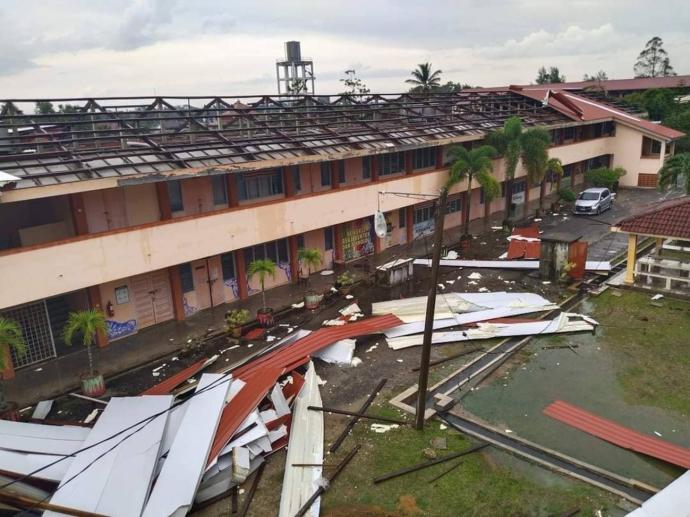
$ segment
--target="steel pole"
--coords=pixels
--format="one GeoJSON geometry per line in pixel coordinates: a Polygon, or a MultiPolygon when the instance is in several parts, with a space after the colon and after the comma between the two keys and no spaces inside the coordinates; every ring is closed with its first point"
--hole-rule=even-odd
{"type": "Polygon", "coordinates": [[[430,357],[437,287],[443,235],[444,223],[448,193],[448,189],[444,187],[438,200],[435,224],[434,243],[431,268],[431,277],[426,310],[425,324],[419,374],[417,403],[416,410],[416,429],[422,430],[424,426],[430,357]]]}

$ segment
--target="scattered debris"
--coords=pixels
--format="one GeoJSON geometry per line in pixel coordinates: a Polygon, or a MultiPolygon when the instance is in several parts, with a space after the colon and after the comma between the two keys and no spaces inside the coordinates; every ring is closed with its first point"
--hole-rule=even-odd
{"type": "Polygon", "coordinates": [[[482,276],[481,274],[477,272],[473,272],[467,277],[472,280],[477,280],[482,278],[482,276]]]}
{"type": "Polygon", "coordinates": [[[370,429],[375,432],[378,433],[384,433],[389,431],[393,429],[396,429],[400,427],[398,424],[384,425],[386,424],[379,424],[373,423],[375,424],[371,424],[370,429]]]}
{"type": "Polygon", "coordinates": [[[305,306],[305,302],[303,300],[302,302],[294,303],[291,306],[292,308],[299,309],[304,307],[305,306]]]}
{"type": "Polygon", "coordinates": [[[447,448],[447,438],[444,436],[438,436],[440,437],[435,437],[431,439],[430,445],[435,449],[442,450],[446,450],[447,448]]]}
{"type": "Polygon", "coordinates": [[[334,274],[335,273],[331,270],[324,270],[320,272],[321,277],[322,276],[329,276],[334,274]]]}
{"type": "Polygon", "coordinates": [[[39,402],[36,406],[32,414],[31,418],[35,420],[42,420],[46,418],[50,412],[52,408],[54,400],[50,399],[48,400],[44,400],[39,402]]]}
{"type": "Polygon", "coordinates": [[[424,448],[422,451],[423,456],[428,459],[436,459],[438,455],[437,454],[436,450],[434,448],[428,447],[429,448],[424,448]]]}
{"type": "Polygon", "coordinates": [[[660,299],[664,297],[662,294],[655,294],[655,295],[651,297],[651,300],[655,301],[660,299]]]}

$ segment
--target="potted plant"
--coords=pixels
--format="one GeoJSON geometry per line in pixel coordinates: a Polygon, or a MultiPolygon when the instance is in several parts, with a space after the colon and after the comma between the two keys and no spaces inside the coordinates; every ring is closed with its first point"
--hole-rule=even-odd
{"type": "MultiPolygon", "coordinates": [[[[306,266],[308,272],[306,280],[306,284],[309,285],[309,279],[313,268],[318,267],[322,262],[322,254],[317,248],[303,248],[298,251],[298,260],[301,266],[306,266]]],[[[317,294],[314,290],[310,289],[306,291],[304,299],[306,308],[312,310],[317,308],[323,298],[323,294],[317,294]]]]}
{"type": "Polygon", "coordinates": [[[250,278],[258,276],[261,288],[262,302],[262,306],[257,312],[257,319],[260,325],[265,328],[271,327],[273,324],[273,308],[266,307],[265,290],[265,280],[267,276],[275,277],[276,269],[275,261],[268,259],[258,259],[251,262],[248,267],[247,271],[250,278]]]}
{"type": "Polygon", "coordinates": [[[225,318],[228,330],[233,338],[240,338],[241,336],[242,326],[249,321],[250,313],[247,309],[234,309],[226,312],[225,318]]]}
{"type": "Polygon", "coordinates": [[[63,331],[63,339],[67,345],[71,345],[74,334],[81,334],[82,338],[82,344],[86,347],[89,364],[89,369],[88,373],[83,373],[80,377],[82,390],[85,395],[96,397],[103,395],[106,391],[103,375],[94,370],[93,361],[92,346],[96,339],[97,333],[107,333],[107,325],[105,316],[103,312],[97,309],[89,309],[69,313],[68,319],[63,331]]]}
{"type": "Polygon", "coordinates": [[[340,293],[344,295],[348,295],[355,281],[354,275],[348,271],[345,271],[339,275],[336,280],[337,287],[340,293]]]}
{"type": "MultiPolygon", "coordinates": [[[[26,346],[20,325],[13,320],[2,318],[0,316],[0,373],[8,366],[7,358],[8,359],[12,350],[16,355],[23,356],[26,352],[26,346]]],[[[14,403],[6,400],[4,390],[4,384],[0,382],[0,419],[17,420],[18,416],[16,410],[18,406],[14,403]]]]}

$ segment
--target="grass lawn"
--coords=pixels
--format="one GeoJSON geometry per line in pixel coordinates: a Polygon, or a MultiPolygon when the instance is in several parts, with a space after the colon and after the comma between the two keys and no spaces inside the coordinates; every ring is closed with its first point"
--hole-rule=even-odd
{"type": "Polygon", "coordinates": [[[690,413],[690,303],[665,297],[660,301],[664,307],[657,307],[650,304],[650,294],[633,291],[623,291],[622,296],[617,297],[608,290],[593,301],[595,318],[602,324],[599,334],[621,361],[618,378],[624,389],[627,403],[642,404],[678,411],[685,415],[690,413]]]}
{"type": "MultiPolygon", "coordinates": [[[[377,476],[424,461],[422,450],[430,446],[431,438],[446,436],[448,449],[436,452],[440,456],[470,448],[474,443],[451,429],[441,430],[439,421],[431,420],[422,434],[411,428],[399,428],[380,434],[370,431],[370,423],[360,422],[334,458],[328,458],[326,463],[335,464],[358,442],[362,448],[324,497],[322,505],[323,515],[430,515],[434,516],[471,515],[551,515],[577,508],[581,509],[580,515],[593,515],[596,510],[612,505],[611,499],[604,493],[581,483],[552,483],[548,486],[534,482],[521,474],[490,462],[487,455],[480,452],[463,457],[462,465],[432,484],[428,482],[458,461],[453,460],[376,485],[371,482],[377,476]]],[[[380,405],[371,409],[371,413],[400,418],[400,413],[391,407],[380,405]]]]}

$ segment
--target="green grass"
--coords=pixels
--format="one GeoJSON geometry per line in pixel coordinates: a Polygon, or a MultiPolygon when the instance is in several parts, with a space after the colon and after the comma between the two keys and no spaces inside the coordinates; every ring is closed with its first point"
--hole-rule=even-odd
{"type": "Polygon", "coordinates": [[[594,300],[594,316],[602,325],[599,335],[620,361],[618,379],[623,387],[626,401],[633,404],[645,404],[690,414],[690,326],[690,303],[665,297],[661,301],[663,308],[650,305],[650,294],[633,291],[624,291],[622,297],[615,297],[607,291],[594,300]]]}
{"type": "MultiPolygon", "coordinates": [[[[473,445],[469,440],[451,429],[441,430],[437,419],[428,422],[424,433],[405,427],[378,434],[370,430],[370,423],[360,422],[334,458],[327,458],[328,464],[335,464],[357,443],[363,447],[325,495],[322,505],[324,515],[389,515],[412,515],[418,510],[419,515],[441,516],[464,515],[551,515],[575,508],[581,508],[581,515],[593,515],[596,510],[612,504],[606,495],[586,485],[574,482],[557,483],[553,486],[538,484],[511,469],[493,464],[484,453],[475,453],[464,457],[462,465],[431,485],[430,480],[454,464],[456,459],[376,485],[371,481],[377,476],[424,461],[422,450],[430,446],[431,438],[445,435],[449,450],[438,451],[439,456],[468,449],[473,445]],[[409,506],[405,509],[401,505],[401,497],[407,498],[409,506]]],[[[400,418],[400,412],[389,407],[371,407],[370,413],[400,418]]]]}

